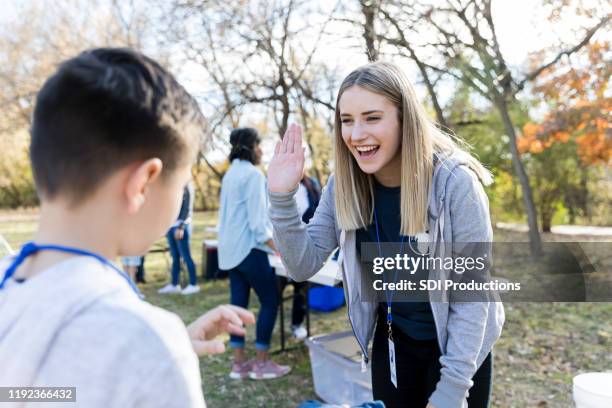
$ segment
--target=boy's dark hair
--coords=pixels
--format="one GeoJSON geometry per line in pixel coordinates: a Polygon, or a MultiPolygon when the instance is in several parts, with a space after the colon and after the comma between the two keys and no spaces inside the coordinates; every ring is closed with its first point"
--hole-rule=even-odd
{"type": "Polygon", "coordinates": [[[235,159],[247,160],[254,164],[257,164],[257,157],[255,151],[255,147],[260,143],[260,139],[257,130],[252,128],[237,128],[232,131],[230,135],[230,143],[232,147],[229,157],[230,162],[235,159]]]}
{"type": "Polygon", "coordinates": [[[204,119],[196,102],[170,73],[153,60],[131,49],[101,48],[86,51],[62,63],[57,72],[46,81],[37,96],[31,133],[30,157],[37,189],[42,198],[51,199],[61,193],[76,203],[93,192],[114,171],[132,162],[157,157],[163,161],[163,175],[170,174],[179,164],[192,159],[192,155],[198,151],[205,128],[204,119]]]}

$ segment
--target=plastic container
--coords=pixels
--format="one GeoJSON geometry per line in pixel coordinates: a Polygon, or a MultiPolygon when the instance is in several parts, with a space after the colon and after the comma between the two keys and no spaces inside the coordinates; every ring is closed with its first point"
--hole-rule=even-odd
{"type": "Polygon", "coordinates": [[[310,288],[308,294],[308,302],[311,309],[324,312],[329,312],[338,309],[344,305],[344,293],[343,288],[339,287],[320,286],[310,288]]]}
{"type": "Polygon", "coordinates": [[[372,395],[371,376],[369,366],[367,371],[361,373],[361,351],[351,331],[316,336],[305,340],[309,349],[315,393],[328,404],[341,404],[358,405],[364,402],[372,401],[372,395]]]}
{"type": "Polygon", "coordinates": [[[606,373],[586,373],[575,376],[573,380],[573,397],[577,408],[608,408],[612,407],[612,372],[606,373]]]}

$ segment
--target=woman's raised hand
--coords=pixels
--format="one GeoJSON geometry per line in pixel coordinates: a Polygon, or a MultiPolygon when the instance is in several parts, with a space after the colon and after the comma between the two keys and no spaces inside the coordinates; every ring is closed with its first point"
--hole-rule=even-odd
{"type": "Polygon", "coordinates": [[[305,149],[302,146],[302,130],[298,124],[291,124],[285,134],[282,141],[276,143],[274,155],[268,167],[268,187],[270,192],[289,192],[297,188],[303,176],[304,168],[304,153],[305,149]]]}

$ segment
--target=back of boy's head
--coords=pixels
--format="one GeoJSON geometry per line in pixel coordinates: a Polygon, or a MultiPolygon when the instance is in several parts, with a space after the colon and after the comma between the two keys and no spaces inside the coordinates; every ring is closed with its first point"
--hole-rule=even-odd
{"type": "Polygon", "coordinates": [[[31,132],[30,156],[37,189],[42,199],[50,200],[61,195],[75,204],[90,195],[115,171],[131,163],[155,157],[161,159],[163,165],[162,176],[170,175],[176,167],[193,161],[204,134],[205,122],[196,102],[170,73],[153,60],[133,50],[112,48],[100,48],[86,51],[62,64],[54,75],[49,78],[38,93],[31,132]]]}

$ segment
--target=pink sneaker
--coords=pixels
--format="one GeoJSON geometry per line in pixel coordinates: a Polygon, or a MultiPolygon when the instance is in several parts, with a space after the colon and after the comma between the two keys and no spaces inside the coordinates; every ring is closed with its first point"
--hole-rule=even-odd
{"type": "Polygon", "coordinates": [[[279,365],[271,360],[266,360],[264,361],[255,361],[252,366],[252,369],[249,374],[249,377],[254,380],[274,379],[279,378],[287,374],[291,371],[291,368],[288,366],[279,365]]]}
{"type": "Polygon", "coordinates": [[[249,360],[242,363],[238,363],[234,362],[232,366],[232,369],[229,375],[231,379],[235,379],[235,380],[248,378],[251,371],[253,367],[253,360],[249,360]]]}

